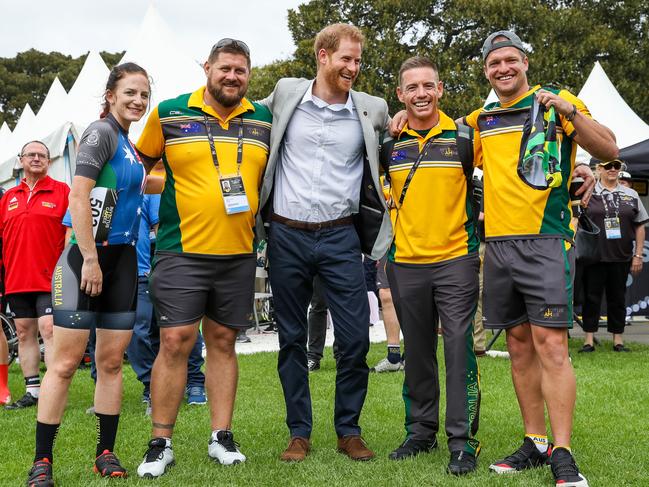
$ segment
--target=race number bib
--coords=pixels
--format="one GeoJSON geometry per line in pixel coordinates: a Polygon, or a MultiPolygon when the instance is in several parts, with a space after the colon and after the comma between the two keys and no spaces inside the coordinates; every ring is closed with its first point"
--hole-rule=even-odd
{"type": "Polygon", "coordinates": [[[606,237],[608,239],[621,239],[621,234],[620,221],[618,217],[613,218],[604,218],[606,237]]]}
{"type": "Polygon", "coordinates": [[[107,241],[110,231],[117,201],[117,192],[113,189],[101,187],[94,187],[90,194],[90,204],[92,216],[93,228],[93,235],[96,242],[101,243],[107,241]]]}
{"type": "Polygon", "coordinates": [[[250,209],[242,178],[239,174],[238,176],[224,176],[220,178],[220,184],[225,206],[226,214],[230,215],[245,212],[250,210],[250,209]]]}

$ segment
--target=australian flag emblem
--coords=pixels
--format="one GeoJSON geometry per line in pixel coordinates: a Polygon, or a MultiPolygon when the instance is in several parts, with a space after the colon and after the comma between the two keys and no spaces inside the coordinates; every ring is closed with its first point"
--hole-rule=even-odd
{"type": "Polygon", "coordinates": [[[404,150],[394,150],[396,151],[392,151],[391,158],[392,161],[400,161],[406,159],[406,151],[404,150]]]}
{"type": "Polygon", "coordinates": [[[192,122],[188,122],[190,123],[180,123],[179,127],[183,133],[196,133],[200,132],[202,126],[198,123],[192,122]]]}

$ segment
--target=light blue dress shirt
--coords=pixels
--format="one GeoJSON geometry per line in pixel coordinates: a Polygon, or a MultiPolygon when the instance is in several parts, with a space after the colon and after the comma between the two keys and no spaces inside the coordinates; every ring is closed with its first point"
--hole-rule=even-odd
{"type": "Polygon", "coordinates": [[[289,219],[310,222],[323,222],[342,218],[358,212],[361,183],[363,171],[364,141],[360,122],[350,94],[345,104],[329,104],[313,95],[313,81],[300,103],[296,108],[287,127],[280,150],[275,178],[273,207],[275,213],[289,219]]]}

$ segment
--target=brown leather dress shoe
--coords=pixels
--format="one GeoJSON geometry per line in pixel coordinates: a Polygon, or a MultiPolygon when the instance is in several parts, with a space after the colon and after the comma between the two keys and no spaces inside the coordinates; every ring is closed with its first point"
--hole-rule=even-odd
{"type": "Polygon", "coordinates": [[[298,462],[303,461],[310,450],[311,445],[309,439],[302,437],[292,437],[287,447],[280,456],[280,460],[287,462],[298,462]]]}
{"type": "Polygon", "coordinates": [[[338,451],[347,455],[353,460],[360,461],[367,461],[373,459],[375,455],[373,451],[368,448],[364,439],[359,435],[348,435],[338,439],[337,446],[338,444],[338,451]]]}

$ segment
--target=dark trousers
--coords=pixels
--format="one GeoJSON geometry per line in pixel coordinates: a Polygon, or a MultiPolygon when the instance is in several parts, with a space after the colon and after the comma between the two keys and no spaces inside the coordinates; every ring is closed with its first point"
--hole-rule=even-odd
{"type": "Polygon", "coordinates": [[[603,293],[606,291],[607,313],[607,328],[608,332],[621,335],[624,331],[626,312],[625,298],[626,290],[626,282],[630,267],[630,262],[601,262],[585,267],[582,281],[584,290],[583,317],[583,331],[594,333],[598,328],[603,293]]]}
{"type": "Polygon", "coordinates": [[[367,393],[368,373],[366,358],[369,347],[369,309],[363,273],[358,235],[351,224],[318,231],[297,230],[277,222],[271,222],[268,249],[270,277],[279,335],[278,370],[283,389],[287,412],[286,422],[292,436],[310,437],[312,426],[312,412],[307,369],[307,308],[313,292],[313,278],[317,275],[321,280],[334,324],[334,334],[338,352],[334,416],[335,429],[339,437],[352,434],[360,434],[359,417],[367,393]]]}
{"type": "Polygon", "coordinates": [[[313,282],[313,294],[310,303],[310,308],[308,314],[308,359],[318,362],[322,359],[326,339],[327,319],[327,306],[322,285],[319,278],[317,276],[313,282]]]}
{"type": "Polygon", "coordinates": [[[407,355],[403,393],[406,410],[405,426],[408,438],[433,441],[439,428],[439,408],[440,390],[437,358],[438,316],[441,320],[446,370],[446,418],[445,427],[450,451],[463,450],[476,456],[480,444],[475,437],[479,422],[480,392],[477,362],[473,345],[473,318],[477,307],[479,260],[475,254],[431,265],[388,264],[387,273],[391,291],[404,339],[404,344],[407,355]]]}

